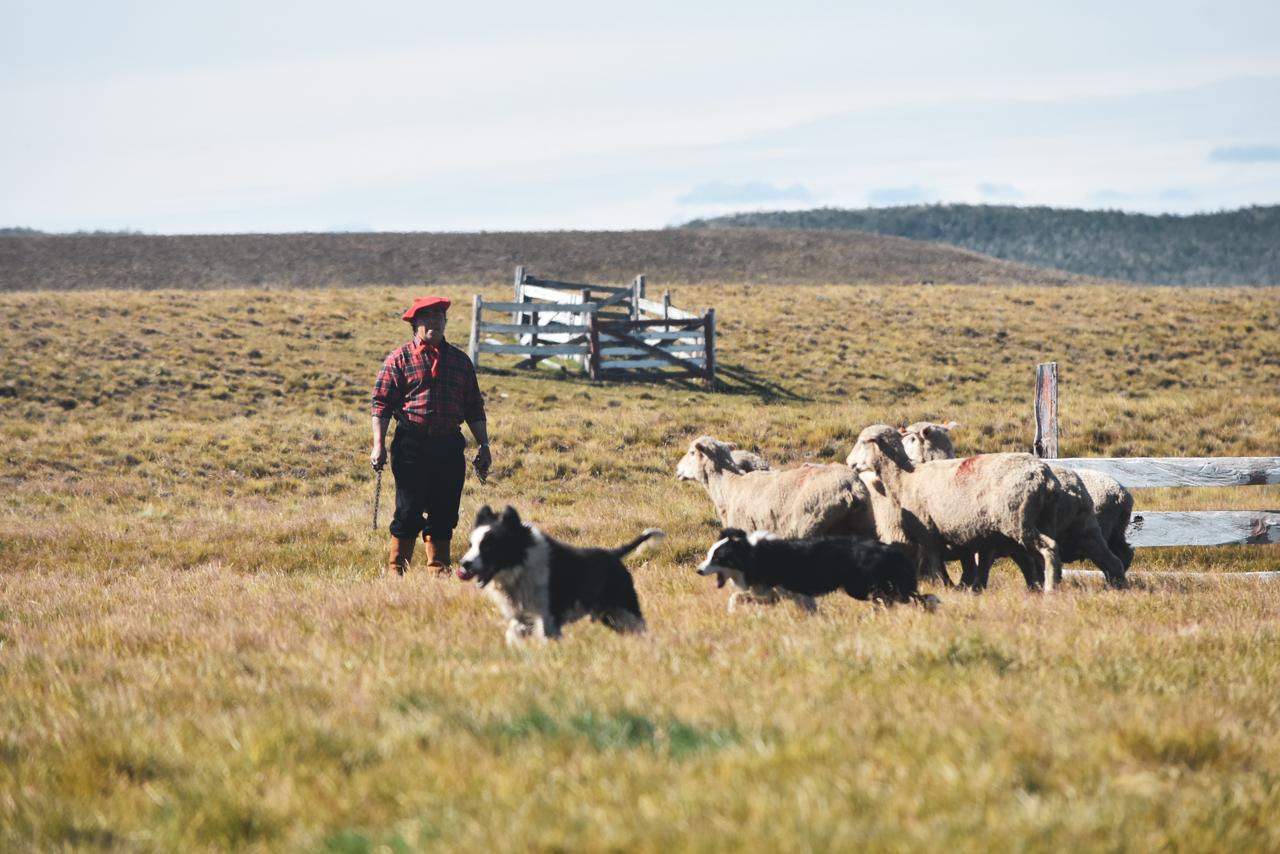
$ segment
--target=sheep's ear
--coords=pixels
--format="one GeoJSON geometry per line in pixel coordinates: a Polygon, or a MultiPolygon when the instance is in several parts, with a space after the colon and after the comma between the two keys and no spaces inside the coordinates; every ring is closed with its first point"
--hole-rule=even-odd
{"type": "Polygon", "coordinates": [[[731,442],[726,444],[729,450],[738,450],[739,446],[737,443],[731,442]]]}
{"type": "Polygon", "coordinates": [[[715,449],[715,440],[708,437],[702,437],[695,441],[694,446],[697,450],[707,455],[713,454],[715,449]]]}
{"type": "Polygon", "coordinates": [[[909,428],[902,426],[897,428],[899,433],[903,435],[907,434],[909,428]]]}
{"type": "Polygon", "coordinates": [[[962,426],[959,422],[954,421],[950,421],[945,424],[940,426],[944,429],[949,432],[952,430],[962,426]]]}

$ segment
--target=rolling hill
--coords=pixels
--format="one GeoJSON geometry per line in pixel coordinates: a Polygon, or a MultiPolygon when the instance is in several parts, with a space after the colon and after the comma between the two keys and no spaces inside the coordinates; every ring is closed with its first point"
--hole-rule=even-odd
{"type": "Polygon", "coordinates": [[[842,283],[1066,284],[1087,281],[1084,277],[1002,261],[966,250],[900,238],[845,231],[767,230],[709,228],[605,232],[379,233],[177,236],[135,235],[16,235],[0,237],[0,291],[183,288],[203,290],[245,286],[304,287],[416,284],[498,284],[509,280],[517,263],[536,274],[569,281],[624,282],[643,272],[653,285],[731,282],[764,284],[842,283]]]}

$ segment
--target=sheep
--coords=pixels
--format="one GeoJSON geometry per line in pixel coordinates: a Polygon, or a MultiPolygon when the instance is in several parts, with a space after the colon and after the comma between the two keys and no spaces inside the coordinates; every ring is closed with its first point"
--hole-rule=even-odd
{"type": "MultiPolygon", "coordinates": [[[[677,480],[698,482],[705,488],[717,511],[722,527],[766,531],[781,537],[798,538],[831,535],[875,536],[875,524],[871,514],[866,488],[850,468],[842,464],[809,465],[783,470],[745,470],[734,458],[736,446],[703,435],[692,442],[676,468],[677,480]]],[[[740,597],[736,592],[728,604],[731,611],[737,602],[760,598],[766,601],[776,601],[776,594],[768,590],[751,590],[753,596],[740,597]]],[[[799,603],[809,611],[814,607],[812,597],[799,603]]],[[[755,461],[747,459],[747,465],[756,465],[755,461]]]]}
{"type": "Polygon", "coordinates": [[[862,430],[847,461],[867,486],[880,540],[916,544],[919,573],[924,577],[944,576],[943,559],[946,548],[970,552],[1008,540],[1023,547],[1032,560],[1028,584],[1050,590],[1060,565],[1054,535],[1062,486],[1045,464],[1028,454],[992,454],[960,460],[944,460],[915,464],[907,456],[898,429],[885,425],[874,425],[862,430]]]}
{"type": "MultiPolygon", "coordinates": [[[[1134,505],[1133,495],[1115,479],[1104,473],[1085,469],[1075,470],[1053,465],[1051,461],[1046,463],[1071,494],[1083,490],[1092,500],[1096,521],[1109,551],[1119,559],[1126,572],[1135,553],[1125,538],[1134,505]]],[[[952,421],[945,424],[916,422],[901,430],[903,445],[909,458],[915,463],[956,457],[949,432],[961,425],[952,421]]],[[[1090,555],[1073,537],[1059,537],[1060,561],[1068,563],[1085,559],[1090,555]]],[[[986,578],[974,579],[979,589],[985,586],[986,578]]],[[[1017,562],[1021,556],[1009,554],[1017,562]]]]}
{"type": "Polygon", "coordinates": [[[754,452],[737,449],[731,450],[731,456],[734,462],[742,472],[755,471],[767,471],[771,470],[769,463],[760,455],[754,452]]]}

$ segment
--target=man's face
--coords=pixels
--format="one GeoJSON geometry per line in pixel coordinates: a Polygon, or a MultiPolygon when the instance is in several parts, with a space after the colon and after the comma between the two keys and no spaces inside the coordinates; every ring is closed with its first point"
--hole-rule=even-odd
{"type": "Polygon", "coordinates": [[[421,310],[414,315],[413,322],[415,336],[419,341],[430,344],[438,344],[443,341],[447,319],[445,311],[433,308],[421,310]]]}

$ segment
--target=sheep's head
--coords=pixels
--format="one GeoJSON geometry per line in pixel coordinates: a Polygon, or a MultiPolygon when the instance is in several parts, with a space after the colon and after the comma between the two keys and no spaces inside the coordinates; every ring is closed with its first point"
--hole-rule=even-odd
{"type": "Polygon", "coordinates": [[[712,474],[727,471],[737,474],[744,473],[734,460],[732,453],[738,447],[730,443],[721,442],[709,436],[702,436],[692,442],[688,450],[678,463],[676,471],[676,480],[695,480],[705,484],[712,474]]]}
{"type": "Polygon", "coordinates": [[[958,422],[951,421],[944,424],[929,422],[916,422],[901,430],[902,443],[906,454],[913,463],[920,463],[929,461],[955,458],[955,451],[949,434],[952,429],[960,426],[958,422]]]}
{"type": "Polygon", "coordinates": [[[880,479],[890,467],[906,471],[913,470],[912,461],[907,457],[898,429],[886,425],[872,425],[861,432],[846,461],[849,466],[855,470],[866,485],[883,495],[886,489],[880,479]]]}

